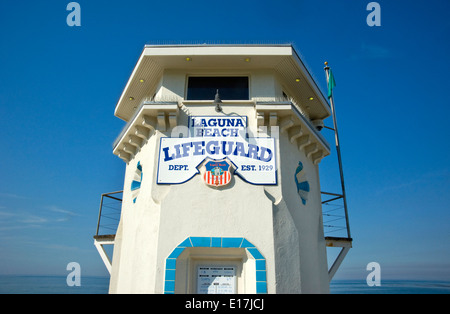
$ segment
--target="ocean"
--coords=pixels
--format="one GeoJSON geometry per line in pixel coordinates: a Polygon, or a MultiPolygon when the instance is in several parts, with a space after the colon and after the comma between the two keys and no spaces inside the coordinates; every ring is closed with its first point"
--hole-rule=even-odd
{"type": "MultiPolygon", "coordinates": [[[[67,285],[65,276],[0,276],[0,294],[108,294],[109,277],[89,277],[85,276],[81,277],[81,286],[73,286],[71,287],[67,285]]],[[[434,281],[391,280],[381,281],[381,286],[368,287],[365,280],[358,281],[354,280],[333,280],[330,286],[330,290],[331,294],[450,294],[450,282],[434,281]]]]}
{"type": "Polygon", "coordinates": [[[450,294],[450,282],[440,281],[402,280],[381,280],[381,286],[368,286],[365,280],[333,280],[330,285],[330,293],[333,294],[450,294]]]}
{"type": "Polygon", "coordinates": [[[82,276],[80,282],[81,286],[68,286],[66,280],[66,276],[11,276],[8,275],[4,276],[0,276],[0,294],[107,294],[109,286],[109,277],[92,277],[82,276]]]}

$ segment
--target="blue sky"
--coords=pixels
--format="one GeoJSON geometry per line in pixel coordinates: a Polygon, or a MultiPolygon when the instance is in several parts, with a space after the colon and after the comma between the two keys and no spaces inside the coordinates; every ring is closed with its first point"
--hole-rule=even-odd
{"type": "MultiPolygon", "coordinates": [[[[381,27],[369,27],[366,23],[368,0],[332,1],[249,1],[245,0],[173,2],[165,1],[78,1],[81,7],[81,27],[69,27],[66,23],[68,0],[23,3],[9,0],[0,2],[0,148],[0,274],[44,274],[67,275],[66,264],[78,261],[83,275],[107,276],[107,272],[93,244],[101,193],[122,190],[124,163],[112,153],[111,145],[125,123],[114,116],[114,107],[143,48],[146,43],[272,43],[293,43],[324,92],[327,88],[322,64],[328,60],[336,79],[335,95],[354,248],[349,253],[335,279],[365,279],[367,263],[379,262],[383,278],[450,280],[450,179],[447,117],[450,113],[449,72],[450,3],[446,0],[416,1],[378,1],[381,7],[381,27]]],[[[340,188],[334,153],[320,164],[322,190],[334,191],[340,188]]],[[[334,144],[332,133],[323,133],[334,144]]]]}

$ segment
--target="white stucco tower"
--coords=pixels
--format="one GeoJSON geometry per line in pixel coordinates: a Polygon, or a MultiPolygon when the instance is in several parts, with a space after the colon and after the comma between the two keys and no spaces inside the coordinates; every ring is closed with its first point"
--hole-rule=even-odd
{"type": "Polygon", "coordinates": [[[115,109],[115,115],[127,123],[114,144],[113,153],[122,159],[126,168],[120,221],[115,235],[96,237],[96,245],[114,243],[112,263],[108,261],[111,277],[109,293],[329,293],[329,279],[326,248],[322,218],[322,205],[318,166],[322,158],[330,154],[330,146],[319,131],[325,119],[331,115],[330,106],[291,45],[181,45],[177,46],[145,46],[115,109]]]}

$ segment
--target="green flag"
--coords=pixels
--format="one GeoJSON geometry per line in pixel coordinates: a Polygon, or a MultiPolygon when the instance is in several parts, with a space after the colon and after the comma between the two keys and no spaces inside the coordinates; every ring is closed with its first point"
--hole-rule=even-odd
{"type": "Polygon", "coordinates": [[[328,98],[332,97],[332,91],[333,89],[336,85],[336,83],[333,75],[331,69],[329,71],[328,88],[328,98]]]}

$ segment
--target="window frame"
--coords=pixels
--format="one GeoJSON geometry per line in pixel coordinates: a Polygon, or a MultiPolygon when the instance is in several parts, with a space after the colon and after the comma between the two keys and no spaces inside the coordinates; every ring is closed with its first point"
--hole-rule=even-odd
{"type": "MultiPolygon", "coordinates": [[[[184,100],[189,101],[213,101],[214,99],[214,95],[213,98],[209,100],[201,99],[188,99],[189,81],[189,79],[195,77],[206,78],[210,77],[225,78],[247,78],[247,91],[248,95],[246,99],[223,99],[221,96],[221,100],[230,101],[249,101],[252,99],[251,94],[251,76],[248,74],[188,74],[187,76],[186,74],[184,100]]],[[[220,94],[220,88],[219,90],[219,96],[220,94]]]]}

